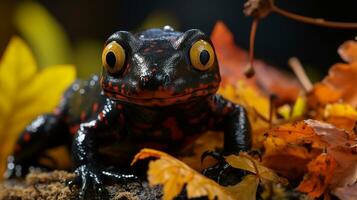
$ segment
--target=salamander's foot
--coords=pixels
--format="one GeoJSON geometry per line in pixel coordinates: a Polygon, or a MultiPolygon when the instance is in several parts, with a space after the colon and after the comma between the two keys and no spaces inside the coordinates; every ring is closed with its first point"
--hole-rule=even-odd
{"type": "Polygon", "coordinates": [[[232,185],[238,183],[245,174],[246,173],[242,170],[231,167],[225,160],[222,154],[218,152],[214,151],[207,151],[203,153],[201,157],[201,161],[203,161],[207,156],[211,156],[212,157],[218,161],[214,166],[207,168],[202,171],[203,175],[215,181],[221,185],[227,186],[228,185],[232,185]]]}
{"type": "Polygon", "coordinates": [[[25,176],[28,172],[28,166],[26,166],[15,163],[15,160],[13,156],[9,156],[7,162],[7,166],[6,170],[4,174],[4,178],[6,179],[17,178],[21,178],[25,176]]]}
{"type": "Polygon", "coordinates": [[[102,180],[101,169],[94,166],[87,165],[84,165],[80,166],[75,170],[76,178],[68,182],[69,187],[71,188],[75,185],[80,186],[78,199],[82,200],[83,199],[107,199],[109,198],[107,190],[105,188],[102,180]]]}
{"type": "Polygon", "coordinates": [[[78,199],[108,199],[109,197],[108,191],[104,188],[104,182],[110,181],[111,182],[119,182],[124,183],[131,182],[140,180],[134,175],[130,174],[122,174],[108,171],[100,167],[93,166],[89,165],[82,165],[75,170],[76,178],[67,182],[67,185],[71,188],[74,186],[78,186],[80,187],[79,191],[79,195],[78,199]]]}
{"type": "Polygon", "coordinates": [[[38,163],[32,162],[17,163],[14,157],[15,156],[9,156],[7,162],[7,167],[5,172],[3,176],[4,176],[5,179],[18,178],[22,178],[28,174],[30,170],[31,171],[45,171],[49,169],[49,168],[45,166],[38,163]]]}

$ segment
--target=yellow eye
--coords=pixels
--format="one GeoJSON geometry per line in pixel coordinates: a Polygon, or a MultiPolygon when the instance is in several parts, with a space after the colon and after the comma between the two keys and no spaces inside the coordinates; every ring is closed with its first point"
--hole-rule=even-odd
{"type": "Polygon", "coordinates": [[[116,42],[114,41],[112,42],[110,42],[104,49],[102,55],[102,63],[106,70],[110,72],[111,73],[116,73],[120,71],[122,69],[125,62],[125,58],[126,58],[125,52],[122,46],[116,42]]]}
{"type": "Polygon", "coordinates": [[[214,64],[215,56],[214,51],[211,45],[207,42],[203,40],[198,40],[200,41],[195,42],[192,46],[189,53],[190,55],[191,64],[197,69],[203,71],[210,69],[213,65],[214,64]]]}

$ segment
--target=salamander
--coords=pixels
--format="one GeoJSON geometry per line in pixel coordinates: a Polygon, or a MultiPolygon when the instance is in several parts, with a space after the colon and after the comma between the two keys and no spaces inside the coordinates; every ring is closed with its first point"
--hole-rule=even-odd
{"type": "MultiPolygon", "coordinates": [[[[218,62],[213,45],[208,36],[198,29],[192,29],[185,32],[178,32],[167,26],[160,29],[149,29],[135,34],[125,31],[118,31],[111,35],[105,43],[102,55],[102,74],[93,76],[88,80],[77,80],[65,92],[61,101],[53,113],[43,114],[29,124],[18,139],[12,156],[9,156],[7,177],[21,176],[27,173],[29,166],[36,165],[45,150],[61,145],[66,145],[72,154],[74,171],[78,177],[69,184],[79,185],[80,190],[79,195],[80,199],[86,198],[90,191],[100,196],[104,196],[106,191],[103,185],[106,179],[117,180],[134,179],[136,175],[120,173],[118,166],[128,164],[130,160],[141,148],[148,147],[166,151],[174,155],[187,145],[193,142],[198,135],[208,130],[224,131],[224,142],[223,153],[232,154],[249,150],[251,146],[250,126],[246,111],[242,106],[232,103],[216,93],[221,80],[218,62]]],[[[219,163],[211,170],[227,169],[227,163],[219,163]]]]}

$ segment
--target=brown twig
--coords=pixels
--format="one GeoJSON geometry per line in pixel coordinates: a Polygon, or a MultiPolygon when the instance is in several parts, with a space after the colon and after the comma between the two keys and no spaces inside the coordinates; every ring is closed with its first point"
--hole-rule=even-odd
{"type": "Polygon", "coordinates": [[[288,60],[288,63],[292,70],[293,70],[299,81],[303,87],[305,91],[305,92],[309,92],[312,90],[313,86],[310,80],[306,74],[306,73],[301,63],[298,58],[294,57],[293,57],[288,60]]]}
{"type": "Polygon", "coordinates": [[[247,1],[244,6],[244,11],[245,15],[260,19],[265,17],[271,13],[272,12],[274,12],[285,17],[301,22],[314,25],[326,27],[330,28],[347,29],[357,29],[357,23],[355,22],[341,22],[331,21],[320,18],[314,18],[296,14],[281,8],[275,5],[275,1],[273,0],[247,0],[247,1]]]}
{"type": "Polygon", "coordinates": [[[271,129],[273,126],[273,114],[275,111],[275,101],[277,98],[277,96],[273,94],[271,95],[270,96],[269,100],[270,104],[269,117],[269,128],[271,129]]]}
{"type": "Polygon", "coordinates": [[[330,28],[345,29],[357,29],[357,23],[353,22],[343,22],[329,21],[322,18],[316,18],[308,17],[296,14],[285,10],[278,7],[273,4],[272,3],[271,11],[291,19],[305,23],[314,25],[326,27],[330,28]]]}
{"type": "Polygon", "coordinates": [[[254,52],[255,38],[257,30],[259,19],[257,18],[255,18],[252,23],[250,35],[249,48],[249,63],[248,67],[245,71],[245,73],[246,77],[250,78],[254,76],[255,73],[254,68],[254,52]]]}

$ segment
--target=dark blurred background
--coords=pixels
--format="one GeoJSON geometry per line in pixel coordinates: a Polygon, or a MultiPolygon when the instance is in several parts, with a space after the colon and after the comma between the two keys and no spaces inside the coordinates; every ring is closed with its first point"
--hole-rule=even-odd
{"type": "MultiPolygon", "coordinates": [[[[94,65],[100,62],[101,43],[115,30],[126,30],[135,31],[155,26],[161,26],[168,23],[177,29],[182,30],[193,28],[198,28],[210,33],[216,21],[221,20],[227,24],[234,34],[237,44],[243,48],[248,49],[249,34],[250,30],[251,18],[245,17],[242,12],[244,1],[230,0],[146,0],[123,0],[89,1],[84,0],[68,1],[41,1],[34,1],[47,10],[49,15],[52,15],[64,31],[68,40],[71,51],[82,56],[72,56],[65,61],[74,63],[78,65],[94,65]],[[93,55],[97,61],[88,63],[86,55],[93,55]],[[89,52],[90,47],[99,49],[89,52]]],[[[336,51],[339,45],[346,40],[354,39],[357,34],[357,30],[346,30],[332,29],[303,24],[272,13],[259,24],[256,40],[256,57],[263,59],[272,64],[281,68],[287,69],[287,59],[293,55],[300,59],[309,72],[322,76],[332,64],[341,61],[336,51]]],[[[357,22],[357,0],[334,1],[302,0],[277,0],[275,5],[293,12],[313,17],[320,17],[331,20],[357,22]]],[[[0,51],[3,51],[10,37],[14,34],[27,34],[13,22],[14,16],[18,11],[18,6],[29,1],[12,1],[2,0],[0,6],[0,51]]],[[[37,27],[39,33],[46,33],[46,27],[37,27]]],[[[21,21],[31,20],[31,14],[21,21]]]]}

